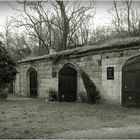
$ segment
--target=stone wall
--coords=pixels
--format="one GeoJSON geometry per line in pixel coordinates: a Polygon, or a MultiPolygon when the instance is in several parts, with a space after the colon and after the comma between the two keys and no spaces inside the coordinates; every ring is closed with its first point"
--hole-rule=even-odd
{"type": "Polygon", "coordinates": [[[103,91],[102,98],[106,100],[104,101],[108,101],[112,103],[121,104],[122,92],[122,69],[123,65],[129,58],[134,56],[136,55],[140,55],[140,49],[132,49],[130,50],[124,50],[117,52],[106,53],[102,55],[102,85],[103,91]],[[114,67],[114,80],[107,80],[107,67],[114,67]]]}
{"type": "MultiPolygon", "coordinates": [[[[51,58],[51,56],[41,57],[42,58],[29,59],[22,61],[19,64],[19,78],[17,79],[20,89],[15,91],[17,93],[25,96],[29,95],[29,86],[28,71],[31,67],[35,69],[37,69],[36,70],[38,74],[38,94],[40,98],[46,98],[48,94],[50,88],[52,88],[58,91],[58,79],[59,71],[64,65],[69,63],[70,64],[74,65],[77,71],[80,69],[84,70],[89,76],[90,78],[96,86],[100,93],[102,100],[108,102],[117,104],[121,104],[122,86],[122,67],[126,60],[131,57],[137,54],[139,54],[140,50],[138,45],[137,47],[133,47],[126,49],[127,48],[121,49],[108,49],[92,50],[90,53],[84,52],[80,55],[78,54],[72,55],[74,54],[69,54],[68,56],[63,59],[59,60],[56,64],[53,63],[53,59],[49,59],[51,58]],[[108,80],[107,77],[107,67],[114,67],[114,79],[112,80],[108,80]],[[56,72],[56,77],[52,77],[52,71],[56,72]]],[[[79,72],[78,71],[77,92],[78,93],[81,91],[85,91],[83,83],[79,72]]]]}
{"type": "MultiPolygon", "coordinates": [[[[16,82],[20,84],[20,94],[23,95],[29,95],[29,87],[28,70],[31,68],[37,69],[36,70],[38,74],[38,91],[39,97],[47,97],[50,87],[51,88],[56,89],[54,90],[58,91],[58,77],[59,71],[63,66],[64,65],[69,63],[75,66],[77,70],[80,69],[84,70],[89,76],[91,79],[96,85],[99,90],[101,89],[101,66],[98,66],[98,61],[97,61],[100,57],[100,55],[96,55],[92,56],[88,56],[75,59],[65,59],[60,61],[55,65],[53,65],[53,61],[49,60],[43,60],[33,62],[25,63],[21,63],[19,66],[19,82],[16,82]],[[56,77],[52,77],[52,71],[53,71],[57,72],[56,77]]],[[[81,77],[80,73],[78,71],[77,84],[77,93],[82,92],[80,91],[85,91],[83,83],[81,77]]],[[[18,93],[19,95],[19,91],[15,91],[18,93]]]]}

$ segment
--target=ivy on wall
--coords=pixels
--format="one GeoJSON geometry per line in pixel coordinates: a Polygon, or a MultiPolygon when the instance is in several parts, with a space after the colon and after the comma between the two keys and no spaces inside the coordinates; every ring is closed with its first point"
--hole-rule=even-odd
{"type": "Polygon", "coordinates": [[[84,86],[86,90],[87,96],[87,102],[92,103],[97,103],[100,99],[99,93],[95,85],[88,75],[87,73],[82,70],[80,70],[80,72],[84,86]]]}

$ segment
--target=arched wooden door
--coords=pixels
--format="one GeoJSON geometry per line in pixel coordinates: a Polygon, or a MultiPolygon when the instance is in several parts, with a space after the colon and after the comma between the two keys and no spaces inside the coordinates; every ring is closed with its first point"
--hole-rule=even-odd
{"type": "Polygon", "coordinates": [[[58,86],[59,92],[59,99],[57,100],[62,101],[72,102],[77,100],[77,71],[73,68],[69,66],[66,66],[62,68],[59,72],[59,88],[58,86]]]}
{"type": "Polygon", "coordinates": [[[30,93],[30,97],[36,98],[37,96],[37,71],[34,69],[30,69],[29,72],[29,85],[30,93]]]}
{"type": "Polygon", "coordinates": [[[123,106],[136,105],[140,105],[140,57],[135,57],[135,58],[128,60],[124,66],[123,67],[122,84],[122,104],[123,106]]]}

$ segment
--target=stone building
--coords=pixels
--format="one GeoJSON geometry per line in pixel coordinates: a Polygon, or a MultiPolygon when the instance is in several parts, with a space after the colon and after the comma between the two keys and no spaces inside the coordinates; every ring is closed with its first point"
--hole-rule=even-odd
{"type": "Polygon", "coordinates": [[[102,101],[121,105],[138,104],[140,103],[140,38],[132,38],[130,39],[122,40],[115,43],[97,46],[86,46],[79,48],[64,51],[52,54],[29,58],[19,61],[18,65],[19,73],[15,82],[15,91],[17,94],[26,95],[32,97],[40,97],[46,98],[50,89],[54,89],[58,92],[58,96],[62,96],[62,98],[65,98],[65,101],[75,101],[79,100],[79,93],[85,90],[81,76],[79,70],[83,70],[89,77],[93,82],[97,88],[101,97],[102,101]],[[60,94],[63,92],[64,95],[60,94]]]}

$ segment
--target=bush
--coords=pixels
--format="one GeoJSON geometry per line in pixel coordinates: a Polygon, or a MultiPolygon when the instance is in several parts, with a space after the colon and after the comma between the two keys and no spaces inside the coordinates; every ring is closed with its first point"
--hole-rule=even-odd
{"type": "Polygon", "coordinates": [[[57,101],[57,91],[54,89],[50,88],[49,90],[48,101],[57,101]]]}
{"type": "Polygon", "coordinates": [[[0,89],[2,92],[2,89],[5,89],[6,85],[14,80],[15,80],[16,75],[17,73],[16,64],[15,62],[11,57],[8,52],[3,45],[1,41],[0,42],[0,89]]]}
{"type": "Polygon", "coordinates": [[[0,91],[0,99],[2,100],[6,100],[8,96],[8,89],[6,88],[2,89],[0,91]]]}
{"type": "Polygon", "coordinates": [[[87,97],[86,92],[81,91],[79,94],[80,99],[82,103],[86,103],[87,101],[87,97]]]}

